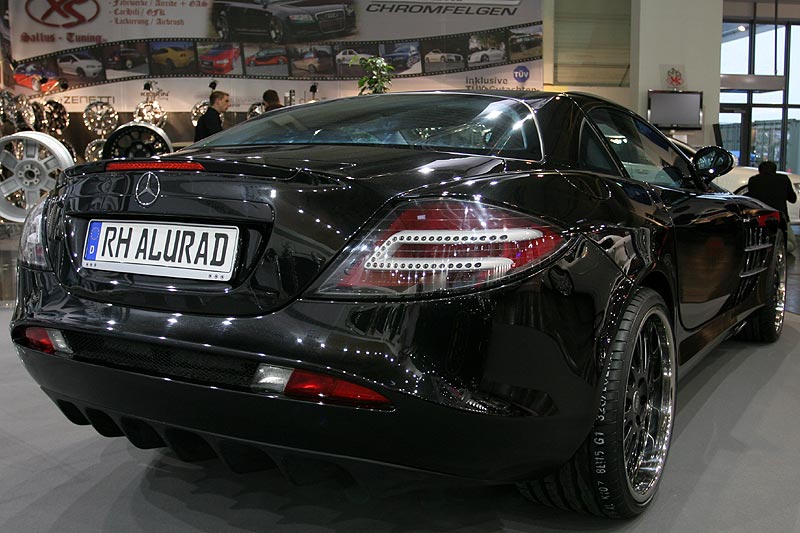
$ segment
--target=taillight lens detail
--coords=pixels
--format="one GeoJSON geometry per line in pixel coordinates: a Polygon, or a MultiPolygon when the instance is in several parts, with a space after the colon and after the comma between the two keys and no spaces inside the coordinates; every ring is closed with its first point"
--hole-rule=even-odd
{"type": "Polygon", "coordinates": [[[357,407],[377,409],[389,409],[393,407],[389,399],[377,392],[366,387],[328,375],[308,371],[265,364],[261,364],[254,377],[252,387],[257,390],[280,393],[288,397],[303,400],[357,407]]]}
{"type": "Polygon", "coordinates": [[[34,326],[34,327],[25,327],[22,338],[19,342],[35,350],[49,354],[53,354],[60,353],[68,355],[73,353],[63,335],[59,330],[34,326]]]}
{"type": "Polygon", "coordinates": [[[46,200],[39,203],[32,209],[27,214],[21,233],[19,248],[19,257],[21,262],[26,265],[41,268],[45,268],[48,266],[46,257],[44,244],[43,219],[46,200]]]}
{"type": "Polygon", "coordinates": [[[108,162],[105,167],[106,171],[148,170],[173,170],[198,171],[206,169],[202,163],[196,162],[168,161],[161,161],[156,160],[152,161],[116,162],[108,162]]]}
{"type": "Polygon", "coordinates": [[[530,269],[558,251],[566,243],[562,230],[541,220],[507,209],[461,200],[424,200],[410,203],[395,209],[381,220],[362,242],[354,246],[321,285],[318,292],[322,294],[371,295],[395,295],[422,294],[448,290],[479,287],[530,269]]]}

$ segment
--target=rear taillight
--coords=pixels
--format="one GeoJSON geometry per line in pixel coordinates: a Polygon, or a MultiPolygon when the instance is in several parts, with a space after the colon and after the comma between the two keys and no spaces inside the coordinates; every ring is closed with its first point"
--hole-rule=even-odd
{"type": "Polygon", "coordinates": [[[15,339],[20,343],[28,347],[38,351],[50,354],[60,353],[68,356],[72,351],[63,335],[58,329],[35,327],[25,327],[21,335],[15,335],[15,339]]]}
{"type": "Polygon", "coordinates": [[[412,202],[396,209],[378,221],[376,227],[339,262],[318,289],[318,293],[328,295],[392,295],[423,294],[456,289],[477,288],[530,270],[559,250],[566,243],[562,230],[537,218],[507,209],[474,202],[453,200],[426,200],[412,202]]]}
{"type": "Polygon", "coordinates": [[[46,268],[48,265],[45,252],[43,225],[43,221],[46,201],[42,201],[29,211],[26,217],[21,233],[19,247],[19,256],[21,263],[30,266],[41,268],[46,268]]]}
{"type": "Polygon", "coordinates": [[[355,407],[378,409],[392,409],[392,402],[380,393],[358,384],[328,375],[298,369],[294,369],[266,364],[261,364],[258,369],[253,381],[252,388],[267,392],[276,392],[292,398],[309,401],[336,404],[355,407]]]}
{"type": "Polygon", "coordinates": [[[198,171],[205,170],[204,166],[198,162],[162,161],[155,160],[151,161],[115,162],[110,162],[106,164],[105,169],[107,171],[146,170],[198,171]]]}

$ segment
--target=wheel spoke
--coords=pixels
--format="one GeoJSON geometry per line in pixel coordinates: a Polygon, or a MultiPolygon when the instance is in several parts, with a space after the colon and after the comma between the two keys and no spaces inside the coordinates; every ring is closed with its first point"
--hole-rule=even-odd
{"type": "Polygon", "coordinates": [[[49,173],[58,168],[59,164],[57,157],[55,155],[51,155],[41,161],[41,162],[47,171],[49,173]]]}
{"type": "Polygon", "coordinates": [[[13,172],[20,161],[15,156],[11,151],[3,149],[2,151],[2,155],[0,155],[0,162],[3,168],[13,172]]]}
{"type": "Polygon", "coordinates": [[[41,195],[38,189],[26,189],[24,195],[25,197],[26,209],[30,209],[32,207],[37,204],[41,197],[41,195]]]}
{"type": "Polygon", "coordinates": [[[56,183],[56,179],[55,179],[51,177],[47,177],[47,178],[43,180],[41,184],[41,188],[46,190],[49,191],[55,188],[56,183]]]}
{"type": "Polygon", "coordinates": [[[3,198],[23,188],[22,184],[16,176],[12,176],[0,182],[0,194],[3,198]]]}
{"type": "Polygon", "coordinates": [[[27,139],[23,139],[22,141],[24,157],[27,159],[37,159],[39,147],[38,143],[33,142],[27,139]]]}

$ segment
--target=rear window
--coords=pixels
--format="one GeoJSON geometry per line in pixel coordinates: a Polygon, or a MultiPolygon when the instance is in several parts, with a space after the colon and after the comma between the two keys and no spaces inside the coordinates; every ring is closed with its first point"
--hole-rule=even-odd
{"type": "MultiPolygon", "coordinates": [[[[289,107],[263,115],[197,143],[193,147],[305,144],[373,145],[435,150],[446,150],[538,160],[542,157],[540,144],[531,108],[519,101],[496,96],[430,93],[417,94],[368,95],[289,107]]],[[[533,102],[532,108],[542,103],[533,102]]]]}

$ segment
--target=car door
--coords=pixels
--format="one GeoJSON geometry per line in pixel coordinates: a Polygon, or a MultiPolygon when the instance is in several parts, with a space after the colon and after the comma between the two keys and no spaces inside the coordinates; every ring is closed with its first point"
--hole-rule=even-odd
{"type": "Polygon", "coordinates": [[[240,0],[232,2],[228,14],[230,18],[230,27],[238,32],[253,33],[266,33],[268,26],[268,12],[267,10],[270,0],[240,0]]]}
{"type": "Polygon", "coordinates": [[[696,175],[688,159],[670,144],[663,135],[650,125],[633,115],[616,108],[603,107],[590,110],[589,116],[598,127],[631,179],[647,184],[656,198],[664,206],[665,222],[672,225],[675,245],[674,250],[681,322],[688,329],[697,328],[715,317],[732,304],[739,287],[745,227],[739,202],[733,196],[707,191],[702,182],[696,175]]]}

